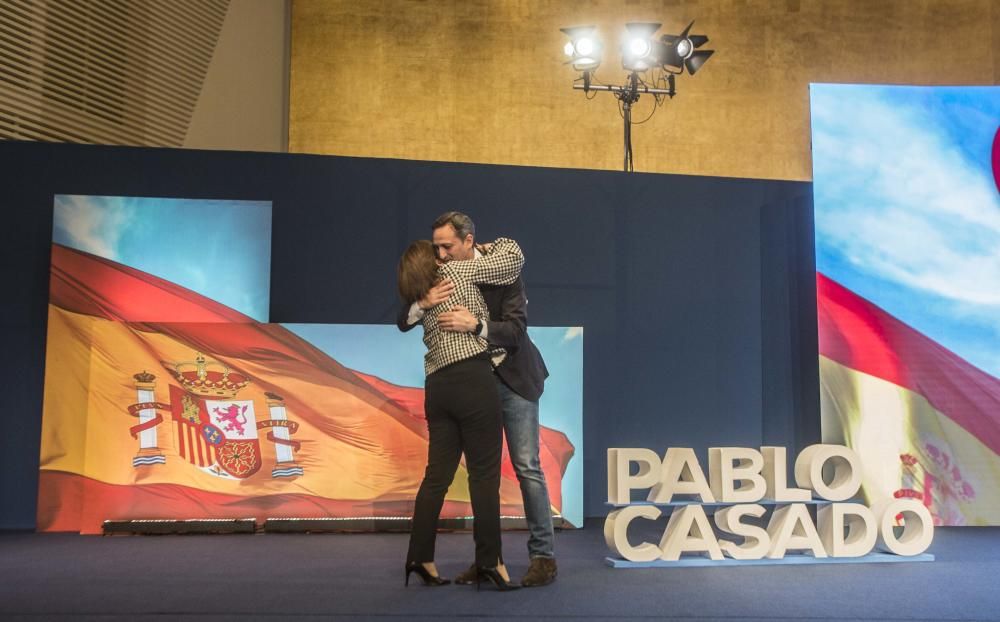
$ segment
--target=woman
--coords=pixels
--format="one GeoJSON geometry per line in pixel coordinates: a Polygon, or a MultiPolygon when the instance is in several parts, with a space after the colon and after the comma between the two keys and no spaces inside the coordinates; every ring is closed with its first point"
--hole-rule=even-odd
{"type": "Polygon", "coordinates": [[[425,410],[429,436],[428,463],[417,495],[406,566],[406,585],[412,572],[416,572],[427,586],[437,586],[451,583],[439,577],[433,561],[437,521],[448,489],[464,451],[468,474],[470,498],[475,518],[473,531],[479,580],[489,580],[502,590],[515,589],[502,563],[499,508],[499,491],[502,432],[501,405],[491,367],[501,361],[506,354],[502,349],[490,348],[478,332],[462,333],[440,330],[438,315],[454,306],[463,305],[482,322],[488,321],[488,311],[476,283],[504,285],[515,282],[525,259],[515,241],[500,237],[494,244],[481,246],[481,256],[473,260],[438,263],[433,245],[427,240],[415,241],[403,254],[398,267],[398,286],[402,297],[408,305],[422,298],[435,283],[446,277],[454,283],[454,290],[447,301],[428,309],[423,316],[425,354],[425,410]]]}

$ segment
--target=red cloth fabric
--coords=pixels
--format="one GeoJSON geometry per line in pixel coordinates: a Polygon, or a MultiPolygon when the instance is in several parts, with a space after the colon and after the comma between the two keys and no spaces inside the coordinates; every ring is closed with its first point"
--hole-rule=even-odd
{"type": "Polygon", "coordinates": [[[993,451],[1000,454],[1000,380],[976,367],[938,343],[892,316],[876,305],[822,274],[817,273],[817,301],[819,332],[819,354],[850,368],[882,379],[920,394],[936,409],[966,429],[993,451]]]}

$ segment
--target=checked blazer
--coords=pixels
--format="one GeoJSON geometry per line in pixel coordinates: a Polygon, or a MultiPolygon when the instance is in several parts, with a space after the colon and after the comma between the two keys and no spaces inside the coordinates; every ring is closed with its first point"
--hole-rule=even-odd
{"type": "Polygon", "coordinates": [[[424,327],[423,341],[427,347],[424,362],[425,374],[429,375],[450,364],[488,352],[495,365],[499,365],[507,354],[504,349],[490,344],[478,335],[440,330],[438,323],[438,315],[457,305],[463,305],[475,316],[484,322],[489,321],[489,311],[478,285],[508,285],[517,280],[524,262],[523,252],[515,241],[507,238],[498,238],[479,258],[466,261],[453,261],[441,265],[438,270],[441,277],[451,279],[455,288],[448,300],[425,311],[421,321],[424,327]]]}

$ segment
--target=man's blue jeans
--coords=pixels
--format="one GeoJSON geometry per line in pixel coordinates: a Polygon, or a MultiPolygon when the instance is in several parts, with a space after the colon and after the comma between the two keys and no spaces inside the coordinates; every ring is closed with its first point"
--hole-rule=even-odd
{"type": "Polygon", "coordinates": [[[511,460],[521,488],[527,524],[530,532],[528,543],[529,557],[554,557],[553,549],[554,537],[550,503],[545,477],[540,465],[539,452],[539,425],[538,402],[529,401],[512,390],[497,377],[498,388],[502,404],[504,428],[511,460]]]}

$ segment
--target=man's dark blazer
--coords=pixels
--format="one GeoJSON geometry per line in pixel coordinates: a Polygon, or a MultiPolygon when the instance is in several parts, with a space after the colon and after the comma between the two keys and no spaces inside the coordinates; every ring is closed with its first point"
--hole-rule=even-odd
{"type": "MultiPolygon", "coordinates": [[[[527,300],[523,281],[520,277],[511,285],[479,285],[489,312],[490,319],[487,325],[488,342],[505,348],[507,356],[496,371],[505,384],[521,396],[531,401],[538,401],[543,391],[548,372],[541,355],[527,334],[527,300]]],[[[417,325],[407,323],[410,306],[403,305],[397,320],[398,327],[405,332],[417,325]]]]}

